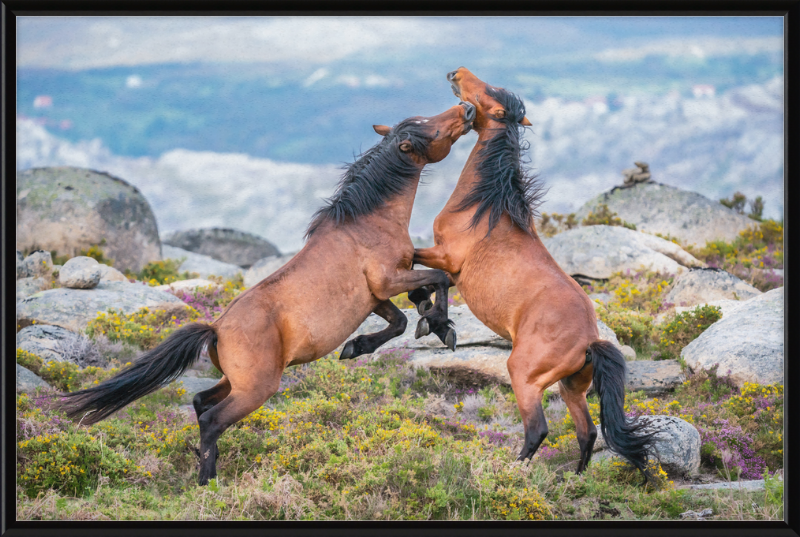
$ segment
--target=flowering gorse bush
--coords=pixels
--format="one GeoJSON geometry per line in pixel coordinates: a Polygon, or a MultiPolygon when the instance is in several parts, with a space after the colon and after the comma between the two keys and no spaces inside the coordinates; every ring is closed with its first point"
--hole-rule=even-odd
{"type": "Polygon", "coordinates": [[[678,359],[683,348],[694,340],[714,323],[721,319],[722,315],[721,310],[718,306],[702,305],[692,310],[680,313],[662,327],[658,347],[659,352],[655,359],[678,359]]]}
{"type": "Polygon", "coordinates": [[[187,306],[169,311],[162,309],[152,311],[148,308],[143,308],[131,314],[125,314],[120,310],[110,309],[106,312],[99,312],[96,318],[89,322],[84,332],[91,338],[103,333],[111,342],[119,341],[145,349],[150,349],[154,347],[169,335],[175,329],[189,322],[201,319],[201,314],[193,308],[187,306]]]}

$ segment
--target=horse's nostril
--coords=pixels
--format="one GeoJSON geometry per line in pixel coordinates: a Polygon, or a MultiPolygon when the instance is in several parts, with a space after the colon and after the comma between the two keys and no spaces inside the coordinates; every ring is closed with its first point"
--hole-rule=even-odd
{"type": "Polygon", "coordinates": [[[467,121],[471,121],[475,118],[476,114],[476,110],[475,106],[468,102],[462,102],[458,104],[465,106],[465,118],[467,121]]]}

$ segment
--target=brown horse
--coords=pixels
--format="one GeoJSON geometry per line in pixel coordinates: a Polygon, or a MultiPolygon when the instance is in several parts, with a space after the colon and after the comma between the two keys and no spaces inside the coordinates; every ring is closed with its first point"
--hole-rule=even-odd
{"type": "MultiPolygon", "coordinates": [[[[521,131],[529,124],[522,101],[510,92],[487,85],[463,67],[446,75],[457,97],[476,106],[477,114],[473,127],[479,138],[448,201],[433,223],[435,247],[419,249],[414,254],[414,263],[446,271],[476,317],[502,337],[512,341],[513,349],[507,364],[525,430],[525,440],[518,460],[532,457],[549,432],[542,407],[543,391],[554,383],[561,382],[560,391],[576,425],[581,454],[577,472],[582,472],[589,463],[597,433],[588,409],[586,394],[592,380],[600,397],[602,434],[610,447],[629,460],[648,477],[646,462],[652,450],[652,435],[641,434],[642,425],[625,419],[624,406],[625,359],[615,347],[599,338],[593,305],[581,287],[559,267],[538,238],[532,219],[544,193],[540,184],[521,164],[522,153],[528,148],[520,141],[521,131]]],[[[408,294],[421,310],[426,310],[430,288],[408,294]]]]}
{"type": "Polygon", "coordinates": [[[475,107],[465,102],[437,116],[408,118],[392,128],[375,125],[374,130],[385,137],[348,167],[333,197],[315,215],[307,231],[307,244],[288,264],[235,299],[213,324],[191,323],[174,332],[161,345],[143,355],[134,365],[99,385],[63,396],[62,405],[70,417],[91,425],[178,377],[195,361],[206,344],[212,362],[224,375],[217,385],[195,395],[193,402],[200,429],[200,467],[198,481],[202,486],[216,475],[217,439],[226,429],[258,408],[278,390],[282,372],[287,366],[310,362],[328,354],[341,344],[373,311],[391,323],[382,332],[349,340],[343,351],[343,359],[372,352],[388,340],[405,332],[407,317],[389,300],[392,296],[424,286],[433,285],[441,298],[419,323],[453,346],[456,336],[447,317],[448,276],[439,270],[411,270],[414,248],[408,232],[413,202],[424,165],[445,159],[455,141],[470,130],[475,107]]]}

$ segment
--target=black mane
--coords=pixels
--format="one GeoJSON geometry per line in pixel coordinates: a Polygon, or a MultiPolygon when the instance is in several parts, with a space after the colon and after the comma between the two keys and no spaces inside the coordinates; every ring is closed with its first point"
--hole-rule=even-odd
{"type": "Polygon", "coordinates": [[[411,181],[419,172],[418,166],[410,157],[411,152],[420,156],[425,153],[427,145],[435,138],[429,134],[429,128],[418,118],[409,118],[399,123],[377,144],[356,158],[353,163],[345,167],[345,171],[334,194],[326,200],[326,204],[316,211],[304,237],[309,238],[318,227],[328,220],[332,221],[337,225],[370,213],[383,206],[388,199],[404,191],[411,181]],[[412,143],[412,149],[407,154],[399,150],[399,141],[408,140],[412,143]]]}
{"type": "Polygon", "coordinates": [[[524,128],[519,122],[525,117],[525,108],[521,99],[512,93],[500,88],[495,88],[487,85],[485,91],[487,95],[499,102],[506,112],[505,118],[498,120],[504,123],[504,128],[497,136],[486,142],[478,154],[480,158],[476,171],[480,180],[454,210],[462,211],[478,203],[478,207],[471,221],[470,228],[476,228],[485,213],[489,212],[487,237],[497,224],[504,213],[508,214],[514,224],[527,233],[532,234],[534,216],[538,216],[537,208],[542,204],[546,191],[540,181],[523,165],[522,156],[531,147],[527,141],[519,142],[524,128]]]}

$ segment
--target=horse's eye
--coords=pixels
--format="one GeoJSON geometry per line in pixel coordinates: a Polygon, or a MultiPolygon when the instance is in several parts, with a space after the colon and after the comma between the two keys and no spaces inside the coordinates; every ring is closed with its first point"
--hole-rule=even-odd
{"type": "Polygon", "coordinates": [[[499,110],[498,110],[495,115],[498,119],[502,119],[506,117],[506,113],[505,110],[501,110],[503,109],[499,110]]]}
{"type": "Polygon", "coordinates": [[[434,139],[438,138],[439,134],[440,131],[438,129],[435,134],[434,139]]]}

